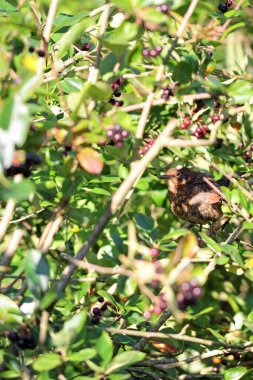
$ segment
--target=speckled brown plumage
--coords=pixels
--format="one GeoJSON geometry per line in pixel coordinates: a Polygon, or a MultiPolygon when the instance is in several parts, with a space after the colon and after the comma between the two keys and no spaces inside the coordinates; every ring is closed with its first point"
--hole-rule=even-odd
{"type": "Polygon", "coordinates": [[[186,220],[192,223],[200,224],[204,224],[217,221],[223,214],[221,209],[222,199],[220,195],[209,185],[204,180],[204,176],[218,188],[219,188],[219,184],[213,180],[210,176],[205,174],[196,172],[188,168],[177,169],[172,168],[167,171],[166,175],[160,177],[168,179],[168,195],[173,213],[179,218],[186,220]]]}

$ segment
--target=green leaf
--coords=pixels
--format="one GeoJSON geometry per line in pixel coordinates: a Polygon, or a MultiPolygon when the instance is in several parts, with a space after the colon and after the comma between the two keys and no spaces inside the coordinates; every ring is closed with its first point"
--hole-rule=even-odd
{"type": "Polygon", "coordinates": [[[109,301],[116,307],[121,310],[123,310],[123,307],[117,302],[116,301],[113,296],[109,293],[103,290],[99,290],[101,291],[98,291],[99,296],[100,295],[109,301]]]}
{"type": "Polygon", "coordinates": [[[6,13],[13,12],[17,12],[16,6],[15,8],[12,4],[11,4],[8,2],[4,0],[0,0],[0,13],[6,13]]]}
{"type": "Polygon", "coordinates": [[[153,219],[149,217],[145,214],[140,213],[136,213],[134,217],[135,221],[138,226],[144,230],[148,231],[152,231],[155,227],[155,224],[153,219]]]}
{"type": "Polygon", "coordinates": [[[86,312],[81,311],[75,314],[69,321],[65,322],[63,328],[60,332],[52,334],[52,339],[54,343],[57,347],[62,347],[67,348],[74,339],[79,335],[83,328],[85,324],[87,316],[86,312]]]}
{"type": "Polygon", "coordinates": [[[237,368],[232,368],[226,371],[225,370],[224,376],[224,380],[237,380],[241,379],[243,375],[247,372],[247,369],[244,367],[235,367],[237,368]]]}
{"type": "Polygon", "coordinates": [[[3,193],[3,197],[6,201],[11,198],[17,202],[20,202],[29,198],[30,194],[34,192],[35,188],[34,184],[31,181],[27,180],[23,180],[22,182],[16,183],[12,183],[8,188],[4,189],[3,193]]]}
{"type": "Polygon", "coordinates": [[[111,87],[107,84],[101,81],[99,81],[95,84],[91,84],[88,88],[86,92],[87,96],[91,97],[92,99],[97,100],[104,101],[110,99],[111,96],[113,92],[112,91],[111,87]]]}
{"type": "Polygon", "coordinates": [[[36,371],[41,372],[48,371],[62,365],[62,360],[60,355],[55,353],[46,353],[41,355],[36,359],[35,360],[33,364],[33,369],[36,371]]]}
{"type": "Polygon", "coordinates": [[[104,331],[102,331],[101,336],[97,339],[96,344],[96,348],[97,352],[101,358],[102,360],[101,366],[105,367],[108,365],[112,358],[113,354],[113,346],[112,341],[109,335],[109,334],[104,331]]]}
{"type": "Polygon", "coordinates": [[[86,18],[78,23],[70,27],[70,29],[66,32],[58,43],[59,45],[59,49],[57,52],[56,56],[58,59],[62,57],[65,53],[76,40],[79,39],[82,34],[87,27],[91,24],[91,20],[87,17],[86,18]]]}
{"type": "Polygon", "coordinates": [[[36,299],[41,299],[42,295],[47,291],[48,285],[50,272],[49,265],[46,258],[44,254],[36,250],[30,250],[27,255],[25,259],[25,268],[27,279],[27,283],[30,290],[36,299]]]}
{"type": "Polygon", "coordinates": [[[135,351],[127,351],[119,354],[115,357],[114,357],[106,371],[106,375],[112,372],[115,372],[122,368],[131,366],[131,365],[140,361],[144,359],[146,355],[146,354],[141,352],[135,351]]]}
{"type": "Polygon", "coordinates": [[[245,81],[237,80],[237,81],[231,84],[227,90],[229,96],[233,97],[235,102],[237,103],[241,103],[248,102],[253,96],[253,91],[252,86],[249,82],[245,81]]]}
{"type": "Polygon", "coordinates": [[[17,304],[8,297],[4,295],[0,295],[0,330],[4,330],[8,329],[8,325],[17,324],[21,323],[22,321],[21,312],[17,304]]]}
{"type": "Polygon", "coordinates": [[[75,362],[79,362],[86,361],[86,360],[94,358],[97,354],[97,351],[93,348],[87,348],[73,353],[68,355],[68,361],[75,362]]]}

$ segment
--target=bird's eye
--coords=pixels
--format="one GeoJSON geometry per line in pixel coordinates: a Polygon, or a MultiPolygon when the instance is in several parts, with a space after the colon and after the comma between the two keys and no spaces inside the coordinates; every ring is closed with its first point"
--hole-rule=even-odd
{"type": "Polygon", "coordinates": [[[179,178],[181,177],[181,172],[177,172],[176,177],[179,178]]]}

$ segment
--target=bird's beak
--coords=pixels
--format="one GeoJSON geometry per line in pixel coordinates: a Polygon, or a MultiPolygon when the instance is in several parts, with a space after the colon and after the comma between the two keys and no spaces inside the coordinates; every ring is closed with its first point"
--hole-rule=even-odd
{"type": "Polygon", "coordinates": [[[161,175],[158,177],[161,179],[170,179],[171,177],[169,175],[165,174],[161,175]]]}

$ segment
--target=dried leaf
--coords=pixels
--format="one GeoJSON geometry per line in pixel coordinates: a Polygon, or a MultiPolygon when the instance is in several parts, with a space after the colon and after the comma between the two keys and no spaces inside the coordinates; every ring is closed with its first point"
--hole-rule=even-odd
{"type": "Polygon", "coordinates": [[[157,348],[160,352],[167,353],[176,353],[177,351],[176,347],[171,344],[162,342],[160,342],[152,340],[151,342],[153,346],[157,348]]]}
{"type": "Polygon", "coordinates": [[[103,169],[103,162],[99,154],[96,150],[87,147],[82,149],[78,152],[77,157],[79,163],[81,167],[87,171],[88,173],[100,175],[103,169]]]}

